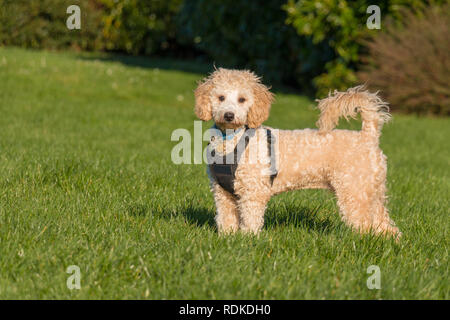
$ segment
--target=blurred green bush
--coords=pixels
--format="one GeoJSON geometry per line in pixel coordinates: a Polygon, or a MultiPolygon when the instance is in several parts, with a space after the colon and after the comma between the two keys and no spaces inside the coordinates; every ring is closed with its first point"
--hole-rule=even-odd
{"type": "Polygon", "coordinates": [[[175,18],[183,1],[184,0],[100,0],[105,7],[103,20],[104,26],[105,45],[108,50],[122,51],[134,54],[162,54],[173,53],[180,49],[176,40],[177,36],[177,32],[175,18]]]}
{"type": "MultiPolygon", "coordinates": [[[[208,54],[218,65],[242,68],[249,68],[264,76],[265,80],[272,83],[280,82],[298,87],[303,91],[310,88],[320,97],[326,95],[330,90],[347,88],[357,82],[356,71],[360,61],[360,56],[366,49],[364,42],[375,35],[383,32],[383,24],[388,16],[396,22],[402,19],[401,11],[406,8],[421,9],[429,5],[430,1],[418,0],[382,0],[376,2],[381,12],[381,30],[367,28],[366,23],[371,13],[367,13],[367,8],[374,3],[370,0],[329,0],[325,1],[309,0],[238,1],[228,0],[185,0],[177,17],[178,23],[178,41],[193,45],[198,49],[208,54]]],[[[435,3],[446,3],[446,0],[431,1],[435,3]]]]}
{"type": "Polygon", "coordinates": [[[33,48],[45,48],[50,49],[73,48],[84,50],[102,50],[119,51],[134,54],[164,54],[182,49],[176,46],[176,24],[175,17],[183,1],[182,0],[43,0],[0,0],[0,45],[12,45],[33,48]],[[81,30],[67,30],[66,21],[69,16],[66,12],[67,8],[74,4],[80,6],[81,12],[81,30]]]}
{"type": "Polygon", "coordinates": [[[100,50],[104,48],[104,42],[102,34],[102,8],[98,1],[94,0],[0,0],[0,45],[9,45],[32,48],[60,49],[69,47],[80,50],[100,50]],[[66,21],[69,16],[66,11],[70,5],[78,5],[81,10],[81,30],[67,30],[66,21]]]}
{"type": "Polygon", "coordinates": [[[228,0],[0,0],[0,45],[13,45],[26,47],[58,49],[69,47],[84,50],[107,50],[136,54],[204,58],[208,61],[212,60],[219,66],[251,69],[263,76],[266,83],[291,85],[306,93],[314,93],[320,97],[335,89],[344,89],[358,82],[356,74],[361,63],[361,56],[367,53],[369,40],[383,33],[388,18],[395,24],[401,24],[405,18],[402,12],[406,7],[415,11],[414,15],[420,15],[424,8],[432,4],[441,5],[449,0],[381,0],[376,3],[381,8],[381,30],[369,30],[365,24],[370,15],[366,10],[372,4],[372,0],[273,0],[269,1],[261,0],[244,1],[228,0]],[[82,30],[66,30],[67,7],[75,3],[81,7],[82,21],[82,30]]]}
{"type": "Polygon", "coordinates": [[[179,29],[179,41],[186,43],[192,43],[197,49],[208,54],[218,66],[253,69],[258,74],[263,76],[265,82],[274,83],[285,83],[299,85],[304,91],[310,84],[311,78],[321,70],[323,64],[331,58],[331,51],[319,43],[320,54],[311,56],[313,44],[308,38],[298,36],[293,28],[285,24],[286,14],[282,7],[286,0],[260,1],[207,0],[185,0],[177,18],[179,29]]]}
{"type": "MultiPolygon", "coordinates": [[[[283,6],[288,15],[287,24],[292,25],[297,31],[299,35],[310,38],[313,43],[311,57],[319,54],[320,47],[325,45],[332,51],[332,55],[326,62],[320,73],[315,76],[313,81],[319,97],[326,95],[332,89],[342,90],[355,84],[357,80],[355,70],[360,60],[360,55],[365,49],[364,43],[368,39],[383,32],[385,20],[388,16],[391,20],[400,22],[403,17],[401,13],[404,9],[420,10],[427,6],[428,1],[418,0],[382,0],[375,3],[370,0],[329,0],[325,1],[307,0],[288,0],[287,4],[283,6]],[[367,8],[373,4],[379,5],[381,15],[381,29],[369,29],[366,25],[367,20],[371,14],[366,12],[367,8]]],[[[432,3],[446,3],[438,0],[432,3]]]]}

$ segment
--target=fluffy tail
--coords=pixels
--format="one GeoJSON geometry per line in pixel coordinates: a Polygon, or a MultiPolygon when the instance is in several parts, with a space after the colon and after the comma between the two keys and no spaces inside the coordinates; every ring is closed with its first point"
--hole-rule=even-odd
{"type": "Polygon", "coordinates": [[[359,86],[351,88],[344,92],[335,91],[326,98],[318,101],[318,107],[321,112],[320,117],[317,123],[320,132],[327,132],[332,130],[337,124],[340,117],[348,118],[355,118],[357,113],[361,113],[362,123],[362,132],[366,134],[378,137],[384,123],[390,120],[388,104],[378,96],[378,92],[372,93],[366,90],[364,86],[359,86]]]}

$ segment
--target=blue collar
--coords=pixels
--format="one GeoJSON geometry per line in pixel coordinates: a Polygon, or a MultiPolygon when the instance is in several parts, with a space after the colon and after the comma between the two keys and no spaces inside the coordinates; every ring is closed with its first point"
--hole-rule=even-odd
{"type": "MultiPolygon", "coordinates": [[[[236,130],[233,130],[233,133],[232,133],[228,135],[226,133],[227,130],[223,131],[216,126],[216,124],[214,124],[212,128],[212,129],[216,129],[220,131],[222,134],[222,139],[225,140],[230,140],[234,138],[236,134],[238,134],[242,129],[242,127],[236,130]]],[[[228,130],[230,130],[229,128],[228,130]]]]}

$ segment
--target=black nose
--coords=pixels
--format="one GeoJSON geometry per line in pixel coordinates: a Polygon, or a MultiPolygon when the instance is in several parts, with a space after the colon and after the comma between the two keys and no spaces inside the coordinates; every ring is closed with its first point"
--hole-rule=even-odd
{"type": "Polygon", "coordinates": [[[230,112],[226,112],[224,115],[224,119],[229,122],[233,121],[234,117],[234,113],[230,112]]]}

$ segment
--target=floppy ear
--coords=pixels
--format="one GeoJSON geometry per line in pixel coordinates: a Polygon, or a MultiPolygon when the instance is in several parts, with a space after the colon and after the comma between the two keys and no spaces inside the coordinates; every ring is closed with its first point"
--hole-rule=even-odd
{"type": "Polygon", "coordinates": [[[212,116],[210,91],[214,87],[209,79],[199,84],[194,94],[195,96],[195,114],[200,120],[207,121],[211,120],[212,116]]]}
{"type": "Polygon", "coordinates": [[[254,104],[250,108],[247,115],[247,123],[250,128],[257,128],[268,118],[271,105],[273,99],[273,95],[266,86],[260,83],[256,83],[253,89],[254,104]]]}

